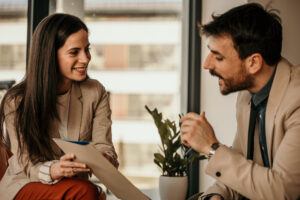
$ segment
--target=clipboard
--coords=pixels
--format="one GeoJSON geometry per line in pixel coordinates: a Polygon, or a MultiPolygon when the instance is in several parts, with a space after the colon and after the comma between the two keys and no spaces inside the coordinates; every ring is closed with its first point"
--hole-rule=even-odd
{"type": "Polygon", "coordinates": [[[149,200],[151,199],[144,194],[136,187],[122,174],[103,156],[100,152],[96,150],[94,146],[88,142],[74,141],[67,140],[59,138],[53,138],[54,142],[66,153],[74,153],[76,156],[76,161],[81,162],[87,164],[91,168],[92,172],[112,193],[118,198],[124,200],[149,200]]]}

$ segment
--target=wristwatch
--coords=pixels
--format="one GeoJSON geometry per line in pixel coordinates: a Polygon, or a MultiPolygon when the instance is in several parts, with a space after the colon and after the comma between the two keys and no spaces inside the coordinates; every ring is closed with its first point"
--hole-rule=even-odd
{"type": "Polygon", "coordinates": [[[216,142],[212,144],[208,155],[207,158],[209,159],[214,155],[216,150],[219,148],[220,144],[221,143],[216,142]]]}

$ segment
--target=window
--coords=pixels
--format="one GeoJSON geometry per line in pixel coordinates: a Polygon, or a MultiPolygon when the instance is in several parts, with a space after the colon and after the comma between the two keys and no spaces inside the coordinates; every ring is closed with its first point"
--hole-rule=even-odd
{"type": "MultiPolygon", "coordinates": [[[[145,109],[145,105],[163,112],[164,116],[177,121],[180,110],[180,74],[181,52],[181,0],[147,0],[109,1],[85,0],[84,19],[90,30],[90,41],[92,45],[92,59],[89,73],[90,77],[97,79],[102,83],[110,93],[113,123],[112,128],[113,140],[118,152],[120,161],[120,169],[139,189],[148,190],[158,187],[158,178],[161,173],[153,161],[153,154],[159,150],[160,139],[157,130],[151,117],[145,109]]],[[[155,199],[154,194],[150,197],[155,199]]]]}
{"type": "Polygon", "coordinates": [[[0,3],[0,32],[1,36],[0,39],[0,80],[13,80],[20,81],[24,74],[26,66],[26,48],[27,26],[27,0],[2,0],[0,3]]]}

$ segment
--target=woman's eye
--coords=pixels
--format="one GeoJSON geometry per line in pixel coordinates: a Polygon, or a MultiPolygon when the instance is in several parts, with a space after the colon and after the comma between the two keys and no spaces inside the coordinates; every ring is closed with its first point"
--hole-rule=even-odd
{"type": "Polygon", "coordinates": [[[78,51],[72,51],[68,53],[72,54],[70,55],[77,55],[78,51]]]}

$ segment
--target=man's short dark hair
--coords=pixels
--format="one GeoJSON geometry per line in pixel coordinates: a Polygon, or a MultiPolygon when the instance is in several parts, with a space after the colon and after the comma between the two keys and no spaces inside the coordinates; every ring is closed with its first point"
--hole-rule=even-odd
{"type": "Polygon", "coordinates": [[[250,3],[234,8],[219,16],[212,15],[214,21],[202,26],[202,34],[209,36],[220,36],[224,34],[229,34],[232,38],[234,45],[234,47],[238,52],[240,59],[244,59],[253,54],[254,53],[260,53],[267,64],[272,66],[277,64],[281,58],[282,40],[282,31],[281,20],[278,15],[271,11],[266,11],[261,5],[254,3],[250,3]]]}

